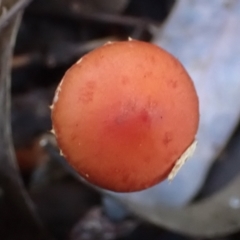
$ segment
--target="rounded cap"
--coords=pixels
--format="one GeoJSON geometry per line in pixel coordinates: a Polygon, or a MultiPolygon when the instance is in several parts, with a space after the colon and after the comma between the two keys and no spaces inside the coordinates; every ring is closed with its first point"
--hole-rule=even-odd
{"type": "Polygon", "coordinates": [[[53,127],[59,147],[67,160],[85,179],[94,184],[103,188],[119,192],[125,192],[143,190],[165,179],[171,171],[178,160],[194,141],[199,121],[199,113],[198,98],[192,81],[184,68],[176,58],[161,48],[149,43],[133,40],[129,41],[109,43],[87,54],[67,71],[56,91],[52,107],[52,115],[53,127]]]}

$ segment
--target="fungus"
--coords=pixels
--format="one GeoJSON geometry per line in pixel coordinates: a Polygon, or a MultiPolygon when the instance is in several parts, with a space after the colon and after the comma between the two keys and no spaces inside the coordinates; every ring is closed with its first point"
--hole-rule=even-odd
{"type": "Polygon", "coordinates": [[[118,192],[129,192],[142,190],[150,187],[162,181],[168,177],[172,178],[195,147],[195,137],[199,122],[199,113],[198,98],[192,80],[180,62],[173,56],[161,48],[149,43],[133,40],[118,42],[113,42],[98,48],[87,54],[68,70],[56,91],[52,107],[52,115],[53,129],[59,146],[63,154],[71,166],[84,178],[91,183],[106,189],[118,192]]]}

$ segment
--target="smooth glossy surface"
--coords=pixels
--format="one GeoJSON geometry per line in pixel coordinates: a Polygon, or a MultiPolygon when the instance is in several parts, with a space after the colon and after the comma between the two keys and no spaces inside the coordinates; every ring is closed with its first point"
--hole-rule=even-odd
{"type": "Polygon", "coordinates": [[[166,178],[176,161],[194,140],[198,125],[199,116],[198,109],[198,100],[194,86],[189,76],[178,60],[162,49],[152,44],[136,41],[127,41],[108,44],[91,52],[68,70],[56,93],[52,114],[53,126],[59,146],[71,165],[86,179],[90,182],[104,188],[122,192],[135,191],[150,187],[166,178]]]}

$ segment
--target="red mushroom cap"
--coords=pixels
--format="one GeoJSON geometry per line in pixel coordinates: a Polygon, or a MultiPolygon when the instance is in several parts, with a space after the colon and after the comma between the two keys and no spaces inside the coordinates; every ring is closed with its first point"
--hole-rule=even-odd
{"type": "Polygon", "coordinates": [[[87,54],[68,70],[58,87],[52,104],[52,115],[53,127],[59,147],[67,160],[80,174],[84,178],[94,184],[103,188],[119,192],[125,192],[142,190],[152,186],[163,180],[169,175],[177,161],[190,146],[194,142],[199,122],[199,113],[198,98],[192,81],[184,68],[176,58],[161,48],[149,43],[133,40],[129,41],[109,43],[87,54]]]}

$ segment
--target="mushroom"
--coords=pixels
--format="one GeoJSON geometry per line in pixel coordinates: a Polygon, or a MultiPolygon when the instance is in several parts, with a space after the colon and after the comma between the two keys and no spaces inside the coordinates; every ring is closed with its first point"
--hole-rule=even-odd
{"type": "Polygon", "coordinates": [[[129,41],[110,42],[98,48],[87,54],[71,67],[66,73],[56,91],[52,106],[52,113],[53,131],[62,153],[71,166],[75,168],[78,173],[89,182],[102,188],[118,192],[126,192],[139,191],[150,187],[162,181],[168,177],[173,178],[179,168],[193,151],[196,145],[195,137],[199,122],[199,109],[198,98],[192,80],[180,62],[173,56],[163,49],[150,43],[129,39],[129,41]]]}

